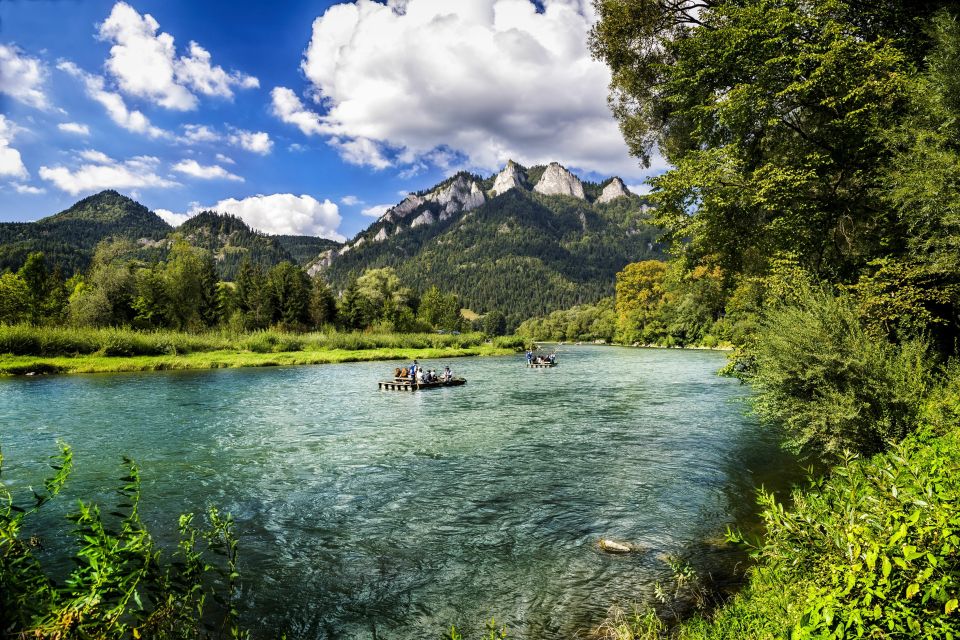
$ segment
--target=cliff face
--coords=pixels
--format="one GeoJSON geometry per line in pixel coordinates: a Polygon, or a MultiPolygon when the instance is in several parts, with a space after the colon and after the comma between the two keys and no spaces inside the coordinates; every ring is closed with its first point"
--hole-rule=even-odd
{"type": "Polygon", "coordinates": [[[630,193],[623,182],[619,177],[614,177],[604,188],[597,200],[598,203],[607,203],[621,197],[629,197],[630,193]]]}
{"type": "Polygon", "coordinates": [[[510,159],[505,167],[495,178],[491,192],[494,197],[506,192],[514,188],[523,188],[525,183],[525,174],[519,166],[510,159]]]}
{"type": "Polygon", "coordinates": [[[574,197],[582,200],[586,199],[582,183],[578,178],[558,163],[554,162],[549,164],[533,190],[544,195],[562,195],[574,197]]]}

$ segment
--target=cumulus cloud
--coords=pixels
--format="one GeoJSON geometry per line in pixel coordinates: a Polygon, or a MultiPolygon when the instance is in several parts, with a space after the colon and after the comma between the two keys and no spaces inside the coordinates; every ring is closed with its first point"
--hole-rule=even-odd
{"type": "Polygon", "coordinates": [[[233,98],[232,86],[244,89],[259,87],[259,82],[256,78],[237,72],[229,73],[219,66],[212,65],[210,53],[196,42],[190,41],[187,55],[177,58],[173,35],[159,31],[159,23],[149,14],[141,15],[126,2],[117,2],[104,22],[99,25],[98,37],[102,40],[113,43],[106,67],[124,93],[150,100],[167,109],[186,111],[196,109],[198,101],[194,92],[205,95],[233,98]]]}
{"type": "Polygon", "coordinates": [[[36,187],[34,186],[17,183],[11,183],[11,185],[17,193],[27,195],[37,195],[45,193],[45,189],[36,187]]]}
{"type": "Polygon", "coordinates": [[[20,179],[26,179],[30,176],[23,162],[19,151],[9,146],[19,129],[15,124],[10,121],[2,114],[0,114],[0,176],[10,177],[20,179]]]}
{"type": "Polygon", "coordinates": [[[194,124],[182,124],[183,134],[178,138],[182,143],[189,144],[223,142],[259,155],[267,155],[271,153],[274,144],[268,133],[260,131],[255,132],[228,126],[229,134],[224,134],[206,125],[194,124]]]}
{"type": "Polygon", "coordinates": [[[271,153],[273,147],[273,143],[267,132],[255,132],[238,129],[234,129],[228,138],[228,142],[233,145],[248,151],[262,155],[267,155],[271,153]]]}
{"type": "Polygon", "coordinates": [[[154,212],[156,214],[167,223],[174,227],[179,226],[195,214],[186,213],[182,214],[173,212],[165,209],[155,209],[154,212]]]}
{"type": "Polygon", "coordinates": [[[381,217],[392,205],[388,204],[379,204],[366,208],[361,211],[361,215],[366,216],[377,218],[381,217]]]}
{"type": "Polygon", "coordinates": [[[137,110],[130,110],[120,94],[106,90],[106,84],[103,77],[89,73],[81,69],[71,61],[62,60],[57,64],[58,69],[67,73],[82,82],[88,97],[100,103],[106,110],[109,117],[119,126],[127,130],[144,134],[152,138],[166,137],[167,132],[152,125],[147,117],[141,112],[137,110]]]}
{"type": "Polygon", "coordinates": [[[87,149],[78,153],[79,157],[89,162],[100,164],[113,164],[115,161],[104,153],[97,150],[87,149]]]}
{"type": "Polygon", "coordinates": [[[48,167],[42,165],[39,171],[40,176],[61,190],[75,196],[81,193],[96,191],[109,188],[122,189],[147,188],[164,188],[179,186],[177,182],[161,177],[157,172],[160,162],[158,158],[151,156],[136,156],[121,162],[112,159],[98,151],[88,150],[78,154],[85,162],[73,169],[62,166],[48,167]]]}
{"type": "Polygon", "coordinates": [[[89,136],[90,132],[89,127],[84,124],[72,122],[68,122],[66,123],[60,123],[57,125],[59,130],[64,132],[82,136],[89,136]]]}
{"type": "Polygon", "coordinates": [[[183,124],[182,128],[184,132],[181,138],[185,142],[189,144],[207,142],[214,142],[220,140],[221,135],[206,125],[192,124],[183,124]]]}
{"type": "Polygon", "coordinates": [[[215,157],[218,161],[227,164],[235,164],[235,161],[231,158],[221,153],[217,153],[215,157]]]}
{"type": "Polygon", "coordinates": [[[190,159],[179,162],[172,166],[172,170],[177,172],[204,180],[223,179],[234,181],[243,182],[244,178],[229,172],[219,165],[200,165],[196,160],[190,159]]]}
{"type": "Polygon", "coordinates": [[[414,0],[387,3],[359,0],[332,6],[313,23],[312,37],[301,65],[316,105],[307,106],[290,88],[278,87],[272,91],[272,112],[281,120],[298,127],[304,134],[325,136],[347,160],[380,168],[387,164],[417,168],[420,163],[495,169],[511,158],[528,165],[556,160],[578,169],[636,177],[644,174],[629,153],[606,102],[609,70],[592,58],[587,45],[588,30],[597,18],[588,0],[476,0],[469,2],[414,0]]]}
{"type": "Polygon", "coordinates": [[[344,204],[348,206],[354,206],[364,204],[364,202],[356,196],[352,195],[347,195],[342,197],[340,201],[344,204]]]}
{"type": "Polygon", "coordinates": [[[192,205],[188,213],[177,213],[166,210],[159,210],[155,212],[170,224],[177,225],[201,211],[209,210],[236,215],[253,228],[269,234],[309,235],[341,241],[346,240],[337,230],[341,221],[338,206],[328,199],[320,201],[308,195],[278,194],[258,195],[240,199],[231,198],[222,200],[211,206],[192,205]]]}
{"type": "Polygon", "coordinates": [[[306,108],[294,91],[285,87],[276,87],[271,91],[272,113],[283,122],[297,126],[305,135],[324,134],[333,133],[334,129],[323,124],[320,115],[306,108]]]}
{"type": "Polygon", "coordinates": [[[23,52],[13,46],[0,44],[0,93],[4,93],[21,102],[37,109],[47,110],[51,107],[42,87],[46,77],[46,69],[40,60],[26,56],[23,52]]]}

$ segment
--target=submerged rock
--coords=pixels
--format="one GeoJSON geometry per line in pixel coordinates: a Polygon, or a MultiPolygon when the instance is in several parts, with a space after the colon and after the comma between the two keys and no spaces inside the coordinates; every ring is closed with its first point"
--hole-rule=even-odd
{"type": "Polygon", "coordinates": [[[628,543],[619,542],[605,538],[599,540],[598,546],[602,550],[609,553],[629,553],[636,549],[628,543]]]}

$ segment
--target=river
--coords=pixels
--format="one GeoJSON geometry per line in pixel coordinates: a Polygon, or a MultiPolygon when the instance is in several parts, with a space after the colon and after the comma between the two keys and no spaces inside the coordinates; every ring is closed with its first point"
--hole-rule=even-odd
{"type": "Polygon", "coordinates": [[[729,524],[750,522],[758,484],[776,485],[796,465],[778,450],[776,439],[745,415],[746,386],[715,375],[725,356],[713,352],[565,346],[555,369],[528,370],[521,356],[440,360],[426,363],[440,370],[446,363],[469,380],[466,386],[415,393],[379,392],[375,383],[398,363],[382,362],[283,368],[0,379],[0,439],[5,457],[4,481],[37,482],[59,438],[75,449],[75,472],[63,496],[34,523],[54,560],[63,555],[64,514],[80,496],[111,503],[125,454],[142,465],[144,517],[159,540],[171,542],[178,514],[216,505],[233,514],[240,537],[244,621],[256,637],[417,639],[438,637],[453,624],[475,634],[492,615],[508,627],[512,638],[545,640],[581,636],[601,622],[612,603],[627,606],[650,598],[654,582],[670,577],[664,556],[681,555],[701,572],[723,573],[737,557],[713,544],[729,524]],[[631,542],[646,551],[622,556],[607,555],[595,547],[600,536],[631,542]]]}

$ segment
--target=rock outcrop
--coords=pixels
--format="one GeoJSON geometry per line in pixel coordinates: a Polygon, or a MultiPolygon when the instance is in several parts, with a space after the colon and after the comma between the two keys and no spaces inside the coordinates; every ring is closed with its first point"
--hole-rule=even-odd
{"type": "Polygon", "coordinates": [[[558,163],[552,162],[547,167],[539,181],[534,187],[534,191],[546,195],[565,195],[585,200],[585,194],[581,181],[558,163]]]}
{"type": "Polygon", "coordinates": [[[597,203],[607,203],[621,197],[628,197],[630,193],[623,181],[618,177],[614,177],[604,188],[601,194],[597,199],[597,203]]]}
{"type": "Polygon", "coordinates": [[[511,189],[524,186],[525,177],[521,168],[510,159],[504,168],[495,178],[491,192],[495,197],[511,189]]]}
{"type": "Polygon", "coordinates": [[[440,220],[446,219],[455,213],[472,210],[484,204],[486,199],[482,191],[476,182],[461,174],[448,184],[429,193],[423,198],[427,201],[435,202],[444,208],[440,220]]]}

